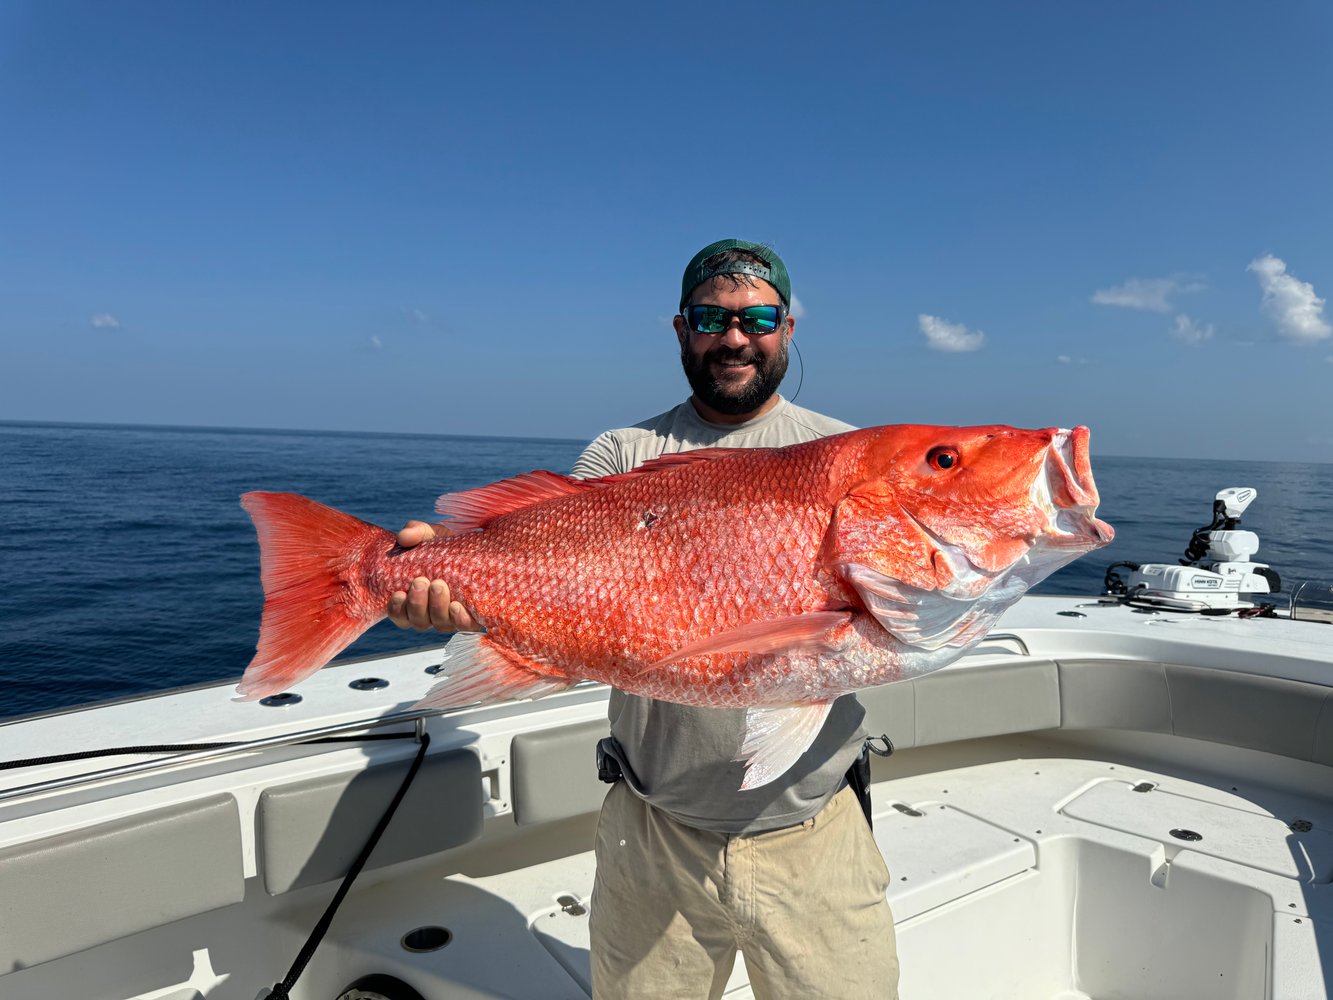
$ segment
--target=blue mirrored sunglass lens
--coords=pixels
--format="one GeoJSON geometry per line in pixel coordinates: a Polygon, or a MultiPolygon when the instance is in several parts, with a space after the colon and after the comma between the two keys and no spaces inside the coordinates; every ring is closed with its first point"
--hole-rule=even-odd
{"type": "Polygon", "coordinates": [[[686,317],[688,324],[695,332],[711,334],[719,333],[726,329],[730,318],[727,310],[717,306],[695,305],[687,308],[686,317]]]}
{"type": "Polygon", "coordinates": [[[779,310],[772,306],[758,306],[745,309],[741,314],[742,328],[748,333],[771,333],[777,328],[779,321],[779,310]]]}

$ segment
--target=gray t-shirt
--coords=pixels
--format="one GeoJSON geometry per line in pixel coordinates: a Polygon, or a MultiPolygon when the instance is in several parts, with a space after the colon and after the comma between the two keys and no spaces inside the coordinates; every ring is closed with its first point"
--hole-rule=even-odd
{"type": "MultiPolygon", "coordinates": [[[[688,826],[724,833],[755,833],[800,823],[816,814],[840,787],[847,770],[862,748],[864,711],[853,695],[838,698],[813,745],[787,773],[763,787],[739,792],[744,766],[733,760],[742,739],[745,710],[700,708],[631,695],[612,689],[608,714],[628,786],[643,799],[688,826]]],[[[625,472],[657,456],[708,447],[778,447],[807,441],[854,429],[849,425],[793,405],[782,397],[771,411],[742,425],[716,425],[703,420],[688,400],[675,408],[632,427],[608,431],[596,438],[574,464],[573,475],[584,479],[625,472]]]]}

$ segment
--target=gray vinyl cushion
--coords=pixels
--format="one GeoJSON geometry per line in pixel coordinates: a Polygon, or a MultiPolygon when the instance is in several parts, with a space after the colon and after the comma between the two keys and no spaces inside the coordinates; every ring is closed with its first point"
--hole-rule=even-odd
{"type": "MultiPolygon", "coordinates": [[[[267,892],[273,895],[343,877],[364,846],[402,782],[411,764],[409,759],[373,766],[355,775],[340,774],[273,786],[260,795],[256,818],[261,868],[267,892]]],[[[482,832],[484,796],[479,757],[466,749],[428,756],[366,867],[371,869],[434,853],[469,842],[482,832]]]]}
{"type": "Polygon", "coordinates": [[[1333,765],[1333,690],[1326,690],[1323,698],[1317,723],[1312,755],[1314,761],[1322,764],[1333,765]]]}
{"type": "Polygon", "coordinates": [[[1246,747],[1304,760],[1313,758],[1316,742],[1316,729],[1327,693],[1326,686],[1290,680],[1255,676],[1204,668],[1167,665],[1166,675],[1170,690],[1173,725],[1176,735],[1246,747]]]}
{"type": "Polygon", "coordinates": [[[983,670],[938,671],[914,680],[916,725],[916,745],[921,746],[996,735],[1056,728],[1060,726],[1060,699],[1057,669],[1053,662],[1037,661],[999,665],[983,670]]]}
{"type": "Polygon", "coordinates": [[[1172,730],[1171,703],[1164,666],[1160,663],[1132,661],[1061,660],[1059,664],[1059,680],[1062,728],[1073,729],[1107,728],[1168,733],[1172,730]]]}
{"type": "MultiPolygon", "coordinates": [[[[946,670],[857,693],[866,710],[865,728],[871,735],[888,734],[898,749],[1049,729],[1113,729],[1163,733],[1242,746],[1333,765],[1333,693],[1327,686],[1195,667],[1117,659],[1022,660],[979,668],[946,670]]],[[[548,822],[596,810],[604,797],[605,786],[596,780],[593,747],[607,731],[607,723],[599,720],[515,736],[511,748],[514,813],[519,824],[548,822]]]]}
{"type": "Polygon", "coordinates": [[[546,822],[599,810],[609,786],[597,778],[595,748],[598,741],[609,734],[609,724],[604,718],[545,730],[518,734],[511,743],[511,781],[515,821],[520,825],[546,822]]]}
{"type": "Polygon", "coordinates": [[[245,893],[240,824],[236,801],[229,795],[218,795],[0,850],[0,971],[9,971],[48,961],[176,920],[241,901],[245,893]]]}

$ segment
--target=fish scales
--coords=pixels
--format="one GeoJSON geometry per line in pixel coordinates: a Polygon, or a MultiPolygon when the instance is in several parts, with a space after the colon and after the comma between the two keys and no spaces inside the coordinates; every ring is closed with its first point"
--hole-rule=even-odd
{"type": "Polygon", "coordinates": [[[447,707],[502,698],[542,696],[588,678],[634,693],[692,705],[748,708],[755,721],[742,751],[755,782],[770,780],[813,737],[833,698],[844,693],[938,669],[976,643],[1007,607],[1049,572],[1112,539],[1112,529],[1097,518],[1086,428],[1023,430],[999,426],[964,428],[901,425],[871,428],[779,449],[709,450],[664,457],[624,475],[583,482],[541,471],[440,499],[458,531],[403,551],[387,531],[293,494],[249,493],[242,500],[258,528],[266,600],[257,653],[237,690],[250,699],[282,689],[317,669],[384,615],[389,596],[417,577],[441,578],[487,633],[455,636],[440,685],[422,703],[447,707]]]}
{"type": "MultiPolygon", "coordinates": [[[[469,608],[494,640],[554,669],[585,676],[589,664],[605,664],[598,679],[626,685],[645,666],[670,654],[685,642],[767,617],[847,605],[849,589],[818,568],[816,558],[832,512],[832,495],[842,486],[829,455],[785,455],[783,461],[728,461],[703,503],[693,499],[700,468],[688,466],[628,481],[610,497],[589,491],[559,502],[559,544],[550,543],[550,512],[539,505],[509,514],[481,531],[430,542],[406,553],[403,565],[380,573],[366,600],[379,603],[416,576],[447,579],[456,598],[469,608]],[[637,637],[632,654],[624,647],[626,635],[637,637]],[[803,487],[780,491],[781,482],[803,487]]],[[[645,680],[645,694],[698,704],[739,704],[728,676],[745,664],[743,653],[717,657],[694,657],[645,680]]]]}

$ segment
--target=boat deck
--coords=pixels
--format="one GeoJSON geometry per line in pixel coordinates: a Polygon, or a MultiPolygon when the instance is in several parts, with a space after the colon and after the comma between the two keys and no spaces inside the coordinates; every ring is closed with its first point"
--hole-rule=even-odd
{"type": "MultiPolygon", "coordinates": [[[[875,834],[892,872],[891,898],[901,952],[903,997],[1142,998],[1290,998],[1326,996],[1320,956],[1333,954],[1333,807],[1264,790],[1260,798],[1123,764],[1086,759],[1040,757],[997,761],[875,783],[875,834]]],[[[577,999],[588,996],[588,909],[594,871],[591,851],[489,876],[416,877],[388,881],[356,894],[335,925],[310,973],[305,997],[336,996],[343,970],[374,968],[396,974],[428,996],[577,999]],[[447,928],[450,943],[434,951],[408,952],[403,937],[422,926],[447,928]]],[[[313,908],[284,917],[293,952],[319,912],[313,908]]],[[[725,995],[733,1000],[750,997],[743,962],[738,961],[725,995]]]]}

